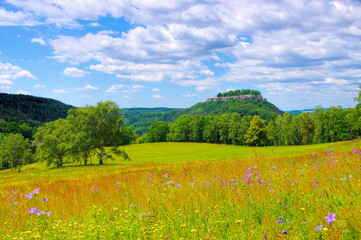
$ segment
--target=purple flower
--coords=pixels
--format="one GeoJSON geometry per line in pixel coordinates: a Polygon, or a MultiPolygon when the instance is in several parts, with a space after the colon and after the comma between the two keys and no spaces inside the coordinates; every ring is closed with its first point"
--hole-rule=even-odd
{"type": "Polygon", "coordinates": [[[47,198],[43,198],[43,201],[46,202],[47,200],[47,198]]]}
{"type": "Polygon", "coordinates": [[[323,225],[319,225],[321,226],[317,226],[315,229],[315,230],[320,231],[323,229],[323,225]]]}
{"type": "Polygon", "coordinates": [[[284,230],[280,233],[287,235],[288,234],[286,230],[284,230]]]}
{"type": "Polygon", "coordinates": [[[173,186],[178,187],[182,186],[180,185],[182,184],[176,184],[173,186]]]}
{"type": "Polygon", "coordinates": [[[329,225],[331,225],[332,220],[333,221],[337,221],[336,220],[335,218],[336,214],[331,214],[330,212],[328,213],[329,215],[325,217],[326,220],[329,225]]]}
{"type": "Polygon", "coordinates": [[[29,211],[30,214],[34,214],[35,213],[37,209],[33,207],[34,208],[30,208],[29,211]]]}
{"type": "Polygon", "coordinates": [[[275,222],[277,222],[277,223],[281,224],[283,222],[280,220],[275,222]]]}
{"type": "Polygon", "coordinates": [[[30,199],[32,198],[32,193],[28,193],[30,194],[26,194],[24,195],[30,199]]]}
{"type": "Polygon", "coordinates": [[[40,216],[42,211],[38,209],[37,208],[36,213],[39,217],[40,216]]]}
{"type": "Polygon", "coordinates": [[[168,173],[167,172],[164,176],[163,174],[164,177],[168,177],[168,173]]]}
{"type": "Polygon", "coordinates": [[[264,235],[265,239],[267,239],[267,235],[266,234],[264,235]]]}
{"type": "Polygon", "coordinates": [[[32,193],[34,194],[38,194],[39,193],[39,189],[41,188],[39,188],[35,189],[32,193]]]}
{"type": "Polygon", "coordinates": [[[46,212],[44,213],[48,216],[51,216],[49,215],[53,212],[46,212]]]}

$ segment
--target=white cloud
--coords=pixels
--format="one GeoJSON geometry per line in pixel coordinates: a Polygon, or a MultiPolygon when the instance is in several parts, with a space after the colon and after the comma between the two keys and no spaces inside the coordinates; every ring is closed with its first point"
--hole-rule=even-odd
{"type": "Polygon", "coordinates": [[[75,68],[76,67],[67,67],[63,72],[63,74],[68,76],[75,77],[83,77],[88,74],[89,74],[89,72],[75,68]]]}
{"type": "Polygon", "coordinates": [[[70,92],[64,89],[53,89],[53,93],[56,93],[65,94],[70,92]]]}
{"type": "Polygon", "coordinates": [[[93,27],[100,27],[101,25],[100,24],[96,22],[91,22],[93,23],[88,24],[88,26],[93,27]]]}
{"type": "Polygon", "coordinates": [[[29,95],[32,94],[28,91],[21,90],[17,90],[17,92],[15,93],[25,95],[29,95]]]}
{"type": "Polygon", "coordinates": [[[90,98],[90,96],[88,95],[80,95],[81,98],[90,98]]]}
{"type": "Polygon", "coordinates": [[[41,45],[46,45],[46,42],[41,38],[32,38],[31,41],[31,43],[37,43],[41,45]]]}
{"type": "Polygon", "coordinates": [[[152,98],[160,99],[164,99],[166,98],[160,95],[156,94],[152,96],[154,97],[152,98]]]}
{"type": "Polygon", "coordinates": [[[157,88],[153,88],[152,91],[152,92],[157,93],[161,91],[161,90],[157,88]]]}
{"type": "Polygon", "coordinates": [[[45,85],[37,84],[33,87],[38,88],[45,88],[46,86],[45,85]]]}
{"type": "Polygon", "coordinates": [[[76,88],[73,90],[78,91],[93,90],[97,90],[100,88],[91,85],[87,85],[82,88],[76,88]]]}
{"type": "Polygon", "coordinates": [[[1,63],[0,61],[0,87],[4,89],[8,88],[12,85],[14,85],[13,79],[14,80],[25,78],[36,79],[30,72],[19,67],[11,64],[9,63],[1,63]]]}
{"type": "Polygon", "coordinates": [[[197,95],[198,94],[193,94],[189,93],[187,94],[183,94],[182,97],[186,97],[187,98],[192,97],[196,97],[197,95]]]}
{"type": "Polygon", "coordinates": [[[146,87],[142,85],[125,85],[121,84],[119,85],[112,85],[108,90],[107,88],[106,92],[111,92],[118,93],[116,92],[129,93],[127,94],[139,92],[141,88],[142,89],[146,87]]]}
{"type": "Polygon", "coordinates": [[[39,22],[34,19],[30,19],[33,18],[30,16],[25,12],[18,11],[18,12],[7,11],[7,10],[1,7],[0,8],[0,26],[33,26],[39,24],[39,22]]]}

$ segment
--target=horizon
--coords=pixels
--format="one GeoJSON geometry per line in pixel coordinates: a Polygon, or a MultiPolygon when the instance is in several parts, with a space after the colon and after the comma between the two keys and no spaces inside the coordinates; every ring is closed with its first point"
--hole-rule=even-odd
{"type": "Polygon", "coordinates": [[[255,89],[261,91],[263,97],[283,111],[310,109],[319,106],[326,108],[333,106],[353,107],[357,104],[353,100],[358,94],[361,83],[361,2],[354,0],[346,1],[296,1],[270,2],[265,0],[230,2],[219,0],[206,3],[199,1],[135,1],[131,4],[120,1],[112,1],[110,6],[98,0],[89,4],[80,0],[70,1],[4,0],[0,8],[0,92],[15,94],[25,94],[53,99],[78,107],[95,104],[100,101],[112,100],[122,108],[187,108],[219,93],[234,89],[255,89]]]}

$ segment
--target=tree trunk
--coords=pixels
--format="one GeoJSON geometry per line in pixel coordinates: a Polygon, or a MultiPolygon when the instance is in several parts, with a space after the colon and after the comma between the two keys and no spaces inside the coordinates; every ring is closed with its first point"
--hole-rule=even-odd
{"type": "Polygon", "coordinates": [[[103,160],[104,152],[104,148],[102,147],[100,148],[99,159],[99,165],[103,165],[103,160]]]}

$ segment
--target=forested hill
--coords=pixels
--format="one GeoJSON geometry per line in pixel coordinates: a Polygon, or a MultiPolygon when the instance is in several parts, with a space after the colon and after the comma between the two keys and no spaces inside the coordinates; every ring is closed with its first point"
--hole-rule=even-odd
{"type": "Polygon", "coordinates": [[[48,122],[53,121],[59,118],[66,118],[68,109],[74,108],[73,106],[65,104],[59,101],[52,99],[45,98],[19,94],[12,94],[0,93],[0,119],[3,119],[8,122],[18,122],[22,120],[27,122],[31,121],[44,122],[48,122]]]}
{"type": "Polygon", "coordinates": [[[262,119],[269,120],[273,116],[277,116],[284,113],[276,107],[276,106],[264,99],[252,99],[239,101],[240,100],[231,99],[227,101],[200,102],[189,108],[182,109],[160,108],[133,108],[123,109],[122,113],[125,115],[125,121],[128,125],[132,126],[135,131],[139,131],[141,132],[145,130],[155,121],[164,121],[170,123],[174,122],[178,117],[184,114],[197,115],[195,114],[204,115],[221,115],[227,113],[238,112],[241,116],[248,115],[254,116],[255,115],[259,115],[262,119]]]}

